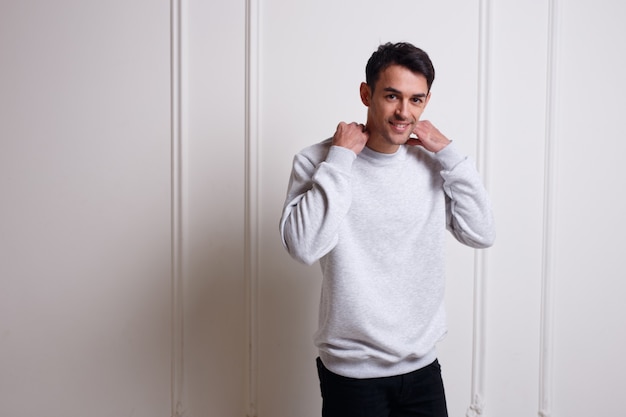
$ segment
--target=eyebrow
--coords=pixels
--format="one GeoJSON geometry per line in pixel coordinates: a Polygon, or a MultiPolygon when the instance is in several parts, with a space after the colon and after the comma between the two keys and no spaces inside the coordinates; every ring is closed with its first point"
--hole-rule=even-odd
{"type": "MultiPolygon", "coordinates": [[[[388,87],[384,88],[384,91],[393,93],[398,95],[402,95],[402,92],[392,87],[388,87]]],[[[424,98],[428,95],[424,93],[419,93],[417,94],[412,95],[412,97],[417,98],[424,98]]]]}

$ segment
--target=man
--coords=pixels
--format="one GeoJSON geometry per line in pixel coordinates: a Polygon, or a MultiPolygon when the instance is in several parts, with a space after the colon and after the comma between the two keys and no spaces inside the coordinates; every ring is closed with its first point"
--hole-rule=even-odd
{"type": "Polygon", "coordinates": [[[444,252],[446,227],[460,242],[475,248],[492,246],[495,230],[487,194],[474,167],[434,125],[419,119],[429,101],[434,69],[428,54],[409,43],[387,44],[379,47],[366,64],[366,82],[360,85],[361,100],[368,110],[366,125],[340,122],[332,138],[307,148],[295,156],[280,226],[284,247],[296,259],[308,265],[320,260],[323,276],[318,329],[314,338],[320,354],[317,363],[323,402],[322,417],[447,417],[445,395],[435,348],[446,332],[444,304],[444,252]]]}

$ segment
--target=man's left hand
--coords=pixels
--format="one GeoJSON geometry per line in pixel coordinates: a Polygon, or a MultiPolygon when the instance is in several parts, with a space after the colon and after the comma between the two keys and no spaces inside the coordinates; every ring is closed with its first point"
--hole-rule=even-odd
{"type": "Polygon", "coordinates": [[[406,143],[407,145],[420,146],[424,147],[427,150],[435,153],[440,151],[452,142],[444,136],[430,121],[425,120],[423,121],[418,121],[415,125],[413,132],[417,137],[411,137],[406,143]]]}

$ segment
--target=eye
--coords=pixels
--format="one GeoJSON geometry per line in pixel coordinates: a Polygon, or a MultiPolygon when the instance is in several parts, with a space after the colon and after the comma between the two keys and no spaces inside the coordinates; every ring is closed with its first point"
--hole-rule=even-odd
{"type": "Polygon", "coordinates": [[[387,97],[387,99],[391,100],[395,100],[397,97],[397,95],[395,94],[389,94],[385,97],[387,97]]]}
{"type": "Polygon", "coordinates": [[[423,99],[419,97],[415,97],[411,100],[413,100],[413,102],[419,104],[423,102],[423,99]]]}

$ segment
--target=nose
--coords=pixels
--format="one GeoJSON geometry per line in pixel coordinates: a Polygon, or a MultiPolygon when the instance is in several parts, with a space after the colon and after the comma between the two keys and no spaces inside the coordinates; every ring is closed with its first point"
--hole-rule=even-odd
{"type": "Polygon", "coordinates": [[[401,99],[398,103],[397,108],[396,106],[395,114],[397,118],[404,119],[408,118],[408,103],[402,100],[401,99]]]}

